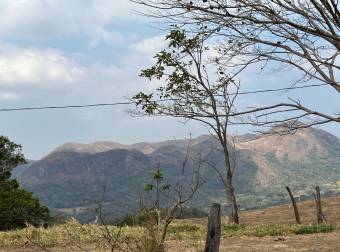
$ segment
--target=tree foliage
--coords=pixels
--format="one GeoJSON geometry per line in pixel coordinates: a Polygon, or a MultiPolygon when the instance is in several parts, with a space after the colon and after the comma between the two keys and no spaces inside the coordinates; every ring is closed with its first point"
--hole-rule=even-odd
{"type": "Polygon", "coordinates": [[[22,150],[21,146],[12,142],[7,138],[3,136],[0,136],[0,178],[1,180],[5,179],[9,179],[11,174],[11,170],[18,165],[26,162],[24,157],[20,150],[22,150]]]}
{"type": "MultiPolygon", "coordinates": [[[[222,53],[218,62],[237,74],[254,65],[262,70],[270,68],[277,73],[289,70],[301,75],[292,77],[285,87],[287,91],[292,91],[295,87],[306,88],[312,87],[327,88],[338,96],[340,92],[340,68],[339,64],[340,54],[340,21],[339,0],[319,0],[303,1],[281,0],[141,0],[131,0],[149,8],[145,15],[172,24],[176,24],[193,33],[201,32],[196,29],[197,25],[205,26],[208,33],[212,34],[220,40],[219,48],[222,53]]],[[[247,123],[254,125],[271,127],[282,123],[286,129],[292,130],[330,122],[340,122],[339,108],[331,112],[310,105],[305,101],[298,99],[293,100],[288,97],[290,101],[260,108],[256,106],[258,114],[247,123]]],[[[309,104],[318,104],[318,101],[313,101],[309,104]]]]}
{"type": "Polygon", "coordinates": [[[6,137],[0,135],[0,230],[6,230],[25,227],[27,223],[37,225],[50,220],[48,208],[40,205],[38,199],[32,197],[32,193],[26,191],[20,188],[18,182],[14,179],[10,179],[12,169],[18,165],[26,162],[22,152],[22,147],[19,145],[12,142],[6,137]]]}

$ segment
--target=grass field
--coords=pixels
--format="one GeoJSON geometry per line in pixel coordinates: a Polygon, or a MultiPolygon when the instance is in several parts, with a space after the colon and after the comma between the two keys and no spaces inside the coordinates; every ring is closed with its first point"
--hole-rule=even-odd
{"type": "MultiPolygon", "coordinates": [[[[295,226],[293,212],[290,205],[285,205],[269,208],[262,211],[250,211],[241,213],[241,226],[229,225],[223,220],[222,232],[221,251],[340,251],[340,204],[340,198],[328,198],[323,200],[323,208],[328,222],[324,225],[315,225],[315,207],[313,201],[298,203],[303,224],[295,226]]],[[[139,250],[149,235],[148,229],[141,227],[126,227],[120,228],[112,226],[105,227],[98,225],[82,225],[73,220],[65,224],[53,226],[46,229],[42,228],[27,227],[26,229],[7,232],[0,232],[0,251],[105,251],[110,250],[114,243],[116,249],[139,250]]],[[[189,220],[175,220],[169,228],[166,245],[167,251],[203,251],[206,228],[206,219],[191,219],[189,220]]]]}

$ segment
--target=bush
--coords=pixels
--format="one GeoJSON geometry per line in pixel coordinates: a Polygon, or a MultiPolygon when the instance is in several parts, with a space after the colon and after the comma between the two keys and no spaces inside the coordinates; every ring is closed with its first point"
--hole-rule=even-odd
{"type": "Polygon", "coordinates": [[[177,233],[186,232],[190,233],[193,232],[197,232],[200,228],[196,225],[188,223],[182,223],[184,224],[180,224],[169,226],[168,231],[170,233],[177,233]]]}
{"type": "Polygon", "coordinates": [[[224,224],[223,229],[226,233],[235,232],[240,230],[245,226],[241,225],[231,224],[229,225],[225,225],[224,224]]]}
{"type": "Polygon", "coordinates": [[[157,222],[157,213],[154,211],[152,211],[148,213],[146,211],[142,210],[136,214],[127,213],[129,214],[127,214],[118,221],[119,224],[125,226],[145,226],[149,220],[150,216],[155,223],[157,222]]]}
{"type": "Polygon", "coordinates": [[[298,235],[303,234],[323,233],[327,233],[332,232],[336,229],[336,227],[331,225],[312,225],[310,226],[301,226],[301,228],[297,229],[294,233],[298,235]]]}
{"type": "Polygon", "coordinates": [[[0,136],[0,230],[6,230],[25,227],[27,223],[37,226],[50,220],[49,211],[47,207],[40,206],[38,199],[33,198],[31,193],[19,188],[18,182],[14,179],[10,179],[12,169],[16,166],[25,162],[24,156],[21,152],[21,146],[14,143],[4,136],[0,136]]]}
{"type": "Polygon", "coordinates": [[[49,212],[48,208],[40,205],[38,199],[33,198],[31,193],[19,188],[19,186],[16,180],[12,180],[2,181],[0,179],[0,230],[8,230],[16,228],[25,228],[27,223],[37,226],[45,223],[50,220],[49,212]]]}

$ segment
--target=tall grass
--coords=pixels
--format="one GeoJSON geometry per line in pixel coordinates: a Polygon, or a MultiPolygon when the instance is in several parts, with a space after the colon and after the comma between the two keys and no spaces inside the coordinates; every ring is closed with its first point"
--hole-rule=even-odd
{"type": "MultiPolygon", "coordinates": [[[[0,248],[4,249],[9,248],[18,248],[22,249],[27,248],[41,247],[48,248],[80,249],[94,251],[107,250],[111,250],[111,245],[105,229],[100,225],[83,225],[73,220],[63,224],[57,225],[46,228],[37,228],[29,225],[26,229],[4,232],[0,232],[0,248]]],[[[237,225],[224,225],[222,229],[222,236],[253,236],[257,237],[270,236],[300,235],[304,234],[334,232],[339,232],[339,228],[331,225],[257,225],[251,226],[237,225]]],[[[116,249],[121,249],[145,251],[165,251],[159,242],[159,228],[154,225],[149,227],[145,226],[125,226],[121,228],[114,226],[105,226],[110,234],[114,237],[119,234],[118,239],[119,246],[116,249]]],[[[174,241],[186,241],[191,242],[205,239],[205,235],[206,229],[205,225],[192,223],[190,220],[176,220],[169,226],[167,239],[174,241]]]]}

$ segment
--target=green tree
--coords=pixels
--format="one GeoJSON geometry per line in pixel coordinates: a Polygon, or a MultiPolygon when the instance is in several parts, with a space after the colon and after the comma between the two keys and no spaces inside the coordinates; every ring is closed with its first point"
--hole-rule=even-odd
{"type": "Polygon", "coordinates": [[[20,188],[18,182],[14,179],[10,179],[12,169],[18,165],[26,162],[23,154],[21,146],[12,142],[6,137],[0,135],[0,230],[6,230],[25,227],[27,223],[34,225],[38,225],[42,222],[50,221],[49,211],[47,207],[41,206],[38,200],[32,197],[32,193],[26,191],[20,188]]]}
{"type": "Polygon", "coordinates": [[[155,55],[156,64],[147,69],[142,70],[141,76],[153,80],[159,80],[163,83],[152,93],[148,93],[140,92],[133,97],[140,112],[148,115],[177,117],[187,120],[193,120],[206,125],[213,135],[218,141],[224,156],[224,167],[211,166],[218,174],[221,181],[225,187],[227,200],[231,207],[230,215],[231,219],[234,223],[239,223],[238,210],[238,206],[233,184],[233,178],[236,166],[235,161],[230,154],[231,149],[228,143],[228,134],[229,126],[237,122],[236,118],[245,113],[236,110],[235,101],[237,97],[240,86],[234,75],[227,74],[227,69],[214,60],[209,60],[209,54],[211,55],[211,47],[207,46],[207,41],[209,36],[204,27],[200,28],[200,33],[191,37],[183,30],[173,27],[166,39],[168,43],[168,47],[155,55]]]}

